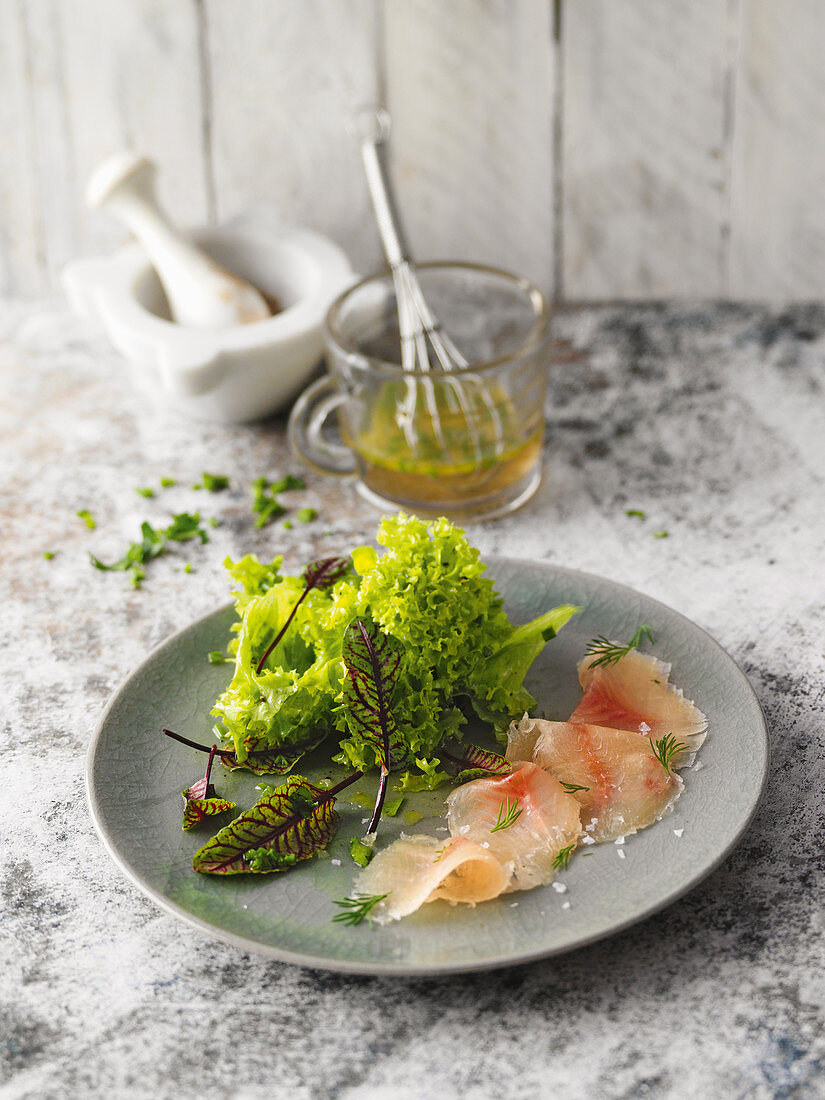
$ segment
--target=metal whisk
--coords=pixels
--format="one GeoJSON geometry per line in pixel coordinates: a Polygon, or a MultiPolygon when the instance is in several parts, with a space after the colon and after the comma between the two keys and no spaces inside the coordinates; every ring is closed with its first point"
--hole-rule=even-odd
{"type": "MultiPolygon", "coordinates": [[[[467,386],[471,387],[487,411],[491,424],[495,453],[500,454],[503,447],[503,430],[498,408],[482,379],[472,375],[450,379],[449,373],[468,369],[470,365],[428,305],[403,235],[383,153],[390,131],[390,115],[381,107],[365,107],[356,115],[356,125],[370,195],[385,257],[391,270],[397,303],[402,370],[420,375],[429,373],[446,375],[439,386],[449,411],[463,416],[477,462],[481,461],[483,452],[478,405],[469,400],[467,386]]],[[[423,393],[427,419],[440,446],[447,451],[433,379],[408,380],[405,400],[396,417],[409,445],[415,452],[419,443],[416,414],[419,392],[423,393]]]]}

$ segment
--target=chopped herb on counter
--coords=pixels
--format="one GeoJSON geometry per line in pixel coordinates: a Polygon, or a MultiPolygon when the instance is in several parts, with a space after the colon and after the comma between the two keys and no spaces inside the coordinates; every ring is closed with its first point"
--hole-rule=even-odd
{"type": "Polygon", "coordinates": [[[188,574],[192,574],[192,566],[191,562],[187,562],[184,567],[184,572],[188,574]]]}
{"type": "Polygon", "coordinates": [[[196,491],[204,489],[214,493],[226,490],[229,486],[229,477],[224,475],[217,475],[203,472],[201,476],[201,481],[191,487],[196,491]]]}
{"type": "Polygon", "coordinates": [[[275,493],[297,490],[302,490],[306,488],[306,483],[299,477],[289,474],[272,483],[271,488],[272,492],[275,493]]]}
{"type": "Polygon", "coordinates": [[[44,559],[48,560],[52,560],[55,556],[55,552],[49,551],[43,553],[44,559]]]}
{"type": "Polygon", "coordinates": [[[252,512],[257,516],[256,527],[263,527],[270,521],[285,513],[286,509],[277,498],[271,488],[268,479],[261,477],[251,483],[253,494],[252,512]]]}
{"type": "Polygon", "coordinates": [[[150,487],[137,487],[135,490],[136,493],[142,497],[147,498],[153,498],[155,495],[155,491],[150,487]]]}
{"type": "Polygon", "coordinates": [[[95,529],[97,526],[97,522],[88,510],[84,508],[76,512],[76,515],[84,521],[87,527],[91,530],[95,529]]]}
{"type": "Polygon", "coordinates": [[[664,529],[659,531],[653,532],[653,537],[657,539],[661,539],[669,537],[669,532],[664,529]]]}
{"type": "Polygon", "coordinates": [[[308,523],[317,518],[318,513],[314,508],[306,507],[299,510],[296,514],[296,519],[302,523],[308,523]]]}
{"type": "Polygon", "coordinates": [[[172,522],[166,529],[157,529],[147,522],[142,523],[141,528],[142,541],[133,543],[122,558],[107,565],[90,553],[91,565],[102,571],[122,571],[130,573],[133,587],[139,587],[145,576],[144,564],[164,553],[168,541],[183,542],[199,536],[203,543],[208,542],[208,534],[200,525],[199,514],[181,513],[172,517],[172,522]]]}
{"type": "Polygon", "coordinates": [[[169,477],[162,477],[160,480],[160,484],[162,488],[167,488],[175,486],[177,484],[176,479],[169,477]]]}
{"type": "Polygon", "coordinates": [[[625,514],[629,517],[634,517],[643,520],[646,518],[645,514],[642,510],[636,509],[627,509],[625,514]]]}

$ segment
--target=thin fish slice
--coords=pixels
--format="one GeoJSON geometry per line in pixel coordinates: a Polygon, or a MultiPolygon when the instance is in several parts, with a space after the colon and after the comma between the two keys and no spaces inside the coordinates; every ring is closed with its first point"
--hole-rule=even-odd
{"type": "Polygon", "coordinates": [[[577,842],[581,834],[580,808],[576,799],[565,792],[554,777],[532,763],[524,763],[509,776],[477,779],[458,787],[447,797],[449,829],[453,835],[464,837],[481,845],[502,863],[512,865],[513,873],[507,891],[529,889],[551,881],[555,875],[554,862],[560,850],[577,842]]]}
{"type": "Polygon", "coordinates": [[[612,840],[644,828],[659,820],[670,808],[683,789],[683,783],[678,776],[667,771],[656,757],[647,738],[635,732],[579,723],[550,722],[526,717],[510,729],[507,759],[521,758],[526,750],[535,762],[562,783],[578,788],[571,793],[580,804],[585,833],[597,841],[612,840]]]}
{"type": "Polygon", "coordinates": [[[670,665],[632,649],[615,664],[592,667],[598,655],[586,655],[577,668],[584,695],[569,720],[574,723],[590,724],[650,734],[654,741],[669,733],[686,747],[673,758],[672,766],[678,768],[688,763],[705,738],[708,720],[681,691],[669,684],[670,665]]]}
{"type": "Polygon", "coordinates": [[[389,895],[372,910],[371,917],[379,923],[400,919],[414,912],[425,903],[441,898],[452,904],[465,903],[471,905],[493,898],[504,892],[512,876],[512,868],[504,864],[483,847],[462,837],[438,838],[425,835],[403,835],[375,856],[370,864],[357,875],[354,884],[355,893],[372,896],[385,894],[389,895]]]}

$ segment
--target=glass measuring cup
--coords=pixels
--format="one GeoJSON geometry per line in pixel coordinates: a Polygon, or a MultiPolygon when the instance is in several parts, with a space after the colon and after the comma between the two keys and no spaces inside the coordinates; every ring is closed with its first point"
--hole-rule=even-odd
{"type": "Polygon", "coordinates": [[[547,336],[547,309],[541,292],[527,280],[493,268],[463,263],[421,264],[416,271],[428,304],[471,366],[449,371],[403,371],[401,364],[398,312],[391,273],[374,274],[344,292],[329,309],[324,332],[329,374],[316,381],[297,401],[290,416],[289,435],[293,448],[307,463],[324,473],[358,477],[357,491],[382,510],[404,509],[425,516],[445,515],[463,522],[508,514],[531,497],[540,483],[546,368],[543,351],[547,336]],[[337,414],[338,439],[332,438],[333,413],[337,414]]]}

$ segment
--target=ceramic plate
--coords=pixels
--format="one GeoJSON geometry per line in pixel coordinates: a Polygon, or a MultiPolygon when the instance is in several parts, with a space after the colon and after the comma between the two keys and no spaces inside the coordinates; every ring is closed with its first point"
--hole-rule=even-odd
{"type": "MultiPolygon", "coordinates": [[[[234,612],[225,607],[189,626],[160,645],[113,696],[92,739],[86,778],[92,815],[103,842],[125,873],[159,904],[212,936],[272,958],[332,970],[377,974],[419,975],[475,970],[524,962],[567,951],[625,928],[678,898],[712,871],[741,838],[754,813],[767,775],[768,743],[763,715],[748,682],[729,656],[700,628],[660,603],[606,579],[542,563],[490,557],[488,567],[513,622],[520,623],[563,601],[586,607],[545,649],[526,680],[542,716],[559,719],[569,716],[581,695],[575,669],[588,640],[599,634],[626,639],[642,622],[651,625],[657,642],[652,652],[672,663],[671,679],[709,717],[709,735],[699,754],[700,769],[682,771],[686,787],[672,814],[621,845],[598,845],[575,857],[557,880],[567,891],[548,886],[499,898],[472,909],[436,902],[394,925],[349,927],[332,921],[335,900],[350,894],[355,867],[348,854],[349,837],[361,834],[375,783],[363,780],[339,799],[341,826],[326,858],[311,860],[282,875],[214,878],[193,873],[191,857],[212,833],[208,825],[184,834],[181,828],[182,790],[203,774],[204,756],[160,735],[165,726],[198,741],[212,743],[210,707],[231,676],[231,665],[209,665],[206,653],[225,646],[234,612]]],[[[448,788],[408,797],[398,816],[381,823],[384,843],[400,832],[435,832],[448,788]],[[404,822],[410,810],[425,815],[416,824],[404,822]]],[[[245,809],[255,803],[258,778],[214,768],[220,793],[245,809]]],[[[312,779],[344,773],[319,752],[301,770],[312,779]]]]}

